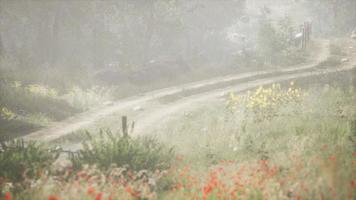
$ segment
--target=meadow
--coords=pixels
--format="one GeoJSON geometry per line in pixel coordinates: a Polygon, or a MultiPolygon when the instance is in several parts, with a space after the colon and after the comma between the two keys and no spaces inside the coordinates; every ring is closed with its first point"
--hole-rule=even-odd
{"type": "Polygon", "coordinates": [[[5,199],[44,199],[52,200],[81,199],[85,200],[124,199],[299,199],[354,199],[356,186],[355,177],[355,128],[356,124],[355,111],[356,94],[353,87],[346,87],[325,85],[302,90],[295,81],[282,86],[277,84],[260,87],[242,94],[228,93],[224,100],[204,105],[187,115],[174,119],[163,127],[148,135],[134,138],[106,130],[99,133],[86,133],[87,140],[83,144],[83,148],[79,152],[66,155],[68,165],[53,165],[60,156],[59,147],[54,148],[40,144],[25,145],[18,141],[2,144],[0,156],[0,167],[8,169],[0,173],[0,188],[5,199]],[[16,164],[18,168],[11,167],[16,164]]]}
{"type": "Polygon", "coordinates": [[[0,200],[243,200],[356,200],[356,26],[356,0],[321,1],[315,0],[226,0],[222,1],[204,0],[122,0],[118,1],[80,0],[74,1],[0,0],[0,200]]]}

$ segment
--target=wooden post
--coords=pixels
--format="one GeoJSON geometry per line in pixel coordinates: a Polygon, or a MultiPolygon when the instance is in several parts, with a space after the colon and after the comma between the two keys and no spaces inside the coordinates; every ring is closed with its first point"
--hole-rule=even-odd
{"type": "Polygon", "coordinates": [[[123,135],[124,137],[128,137],[128,131],[127,120],[127,116],[122,116],[122,129],[123,135]]]}
{"type": "Polygon", "coordinates": [[[302,49],[305,49],[306,47],[306,30],[305,23],[302,29],[302,49]]]}
{"type": "Polygon", "coordinates": [[[311,23],[310,22],[306,22],[306,29],[307,31],[306,32],[307,42],[309,42],[311,38],[311,23]]]}
{"type": "Polygon", "coordinates": [[[310,22],[306,23],[308,24],[308,39],[307,37],[308,41],[308,43],[311,39],[311,23],[310,22]]]}
{"type": "Polygon", "coordinates": [[[131,129],[130,133],[132,134],[134,130],[135,126],[135,122],[133,121],[131,124],[131,129]]]}
{"type": "Polygon", "coordinates": [[[311,23],[309,22],[304,22],[304,23],[302,27],[302,35],[303,33],[302,40],[302,49],[306,49],[307,46],[310,40],[311,36],[311,23]]]}

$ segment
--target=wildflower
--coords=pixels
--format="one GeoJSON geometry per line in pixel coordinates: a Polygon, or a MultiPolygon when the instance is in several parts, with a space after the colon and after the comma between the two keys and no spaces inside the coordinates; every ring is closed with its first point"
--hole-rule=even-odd
{"type": "Polygon", "coordinates": [[[183,172],[189,172],[190,168],[187,164],[186,167],[185,165],[183,170],[185,171],[183,172]]]}
{"type": "Polygon", "coordinates": [[[131,187],[129,186],[128,185],[125,189],[126,192],[130,194],[133,192],[131,187]]]}
{"type": "Polygon", "coordinates": [[[4,200],[11,200],[12,198],[12,196],[10,192],[6,192],[4,196],[4,200]]]}
{"type": "Polygon", "coordinates": [[[183,184],[181,183],[179,183],[176,185],[176,189],[179,190],[183,188],[183,184]]]}
{"type": "Polygon", "coordinates": [[[89,177],[85,172],[81,171],[77,173],[77,177],[85,179],[89,179],[89,177]]]}
{"type": "Polygon", "coordinates": [[[103,193],[102,195],[102,193],[98,193],[95,198],[95,200],[102,200],[103,193]]]}
{"type": "Polygon", "coordinates": [[[350,184],[352,189],[356,189],[356,181],[351,181],[351,183],[350,184]]]}
{"type": "Polygon", "coordinates": [[[177,155],[176,158],[177,161],[181,161],[185,158],[181,155],[177,155]]]}
{"type": "Polygon", "coordinates": [[[207,196],[212,192],[213,188],[211,185],[212,184],[207,184],[209,185],[206,185],[203,189],[204,196],[207,196]]]}
{"type": "Polygon", "coordinates": [[[89,195],[93,195],[95,193],[95,189],[91,187],[89,187],[87,191],[88,196],[89,195]]]}
{"type": "Polygon", "coordinates": [[[49,195],[48,200],[60,200],[58,197],[54,196],[50,196],[49,195]]]}
{"type": "Polygon", "coordinates": [[[330,155],[329,160],[335,162],[336,161],[336,157],[335,156],[331,156],[330,155]]]}
{"type": "Polygon", "coordinates": [[[138,191],[134,191],[130,186],[127,186],[125,189],[125,191],[135,197],[140,197],[141,195],[142,194],[138,191]]]}

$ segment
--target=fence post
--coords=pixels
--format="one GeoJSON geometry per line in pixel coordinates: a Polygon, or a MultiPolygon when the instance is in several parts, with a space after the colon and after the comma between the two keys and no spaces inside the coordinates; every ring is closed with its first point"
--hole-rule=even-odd
{"type": "Polygon", "coordinates": [[[128,131],[127,120],[127,116],[122,116],[122,129],[123,135],[124,137],[128,137],[128,131]]]}
{"type": "Polygon", "coordinates": [[[302,49],[305,49],[306,47],[306,41],[307,43],[306,36],[307,32],[306,28],[307,30],[306,24],[304,21],[302,32],[302,49]]]}
{"type": "Polygon", "coordinates": [[[304,22],[304,24],[302,26],[302,39],[301,41],[302,45],[302,49],[306,49],[311,39],[312,26],[310,22],[304,22]]]}

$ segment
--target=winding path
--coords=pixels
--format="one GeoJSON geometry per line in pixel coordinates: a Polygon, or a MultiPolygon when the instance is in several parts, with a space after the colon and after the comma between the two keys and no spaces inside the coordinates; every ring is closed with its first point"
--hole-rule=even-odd
{"type": "Polygon", "coordinates": [[[139,122],[134,130],[136,134],[144,132],[153,127],[157,121],[161,121],[165,119],[169,116],[180,111],[184,108],[188,108],[196,103],[202,102],[212,98],[219,98],[221,94],[230,91],[244,91],[262,85],[304,77],[315,76],[322,74],[354,69],[356,65],[345,65],[338,68],[318,69],[317,66],[328,58],[329,54],[329,42],[324,40],[321,44],[319,53],[313,62],[305,65],[291,67],[283,69],[251,72],[214,78],[207,80],[196,82],[149,92],[139,96],[135,96],[117,101],[111,105],[98,107],[89,111],[79,114],[60,122],[53,123],[50,127],[34,132],[23,137],[26,140],[45,141],[51,141],[57,139],[94,124],[100,120],[102,120],[106,117],[114,114],[128,112],[128,108],[144,105],[145,110],[141,111],[135,116],[135,121],[139,122]],[[150,108],[148,107],[154,105],[150,108]]]}

